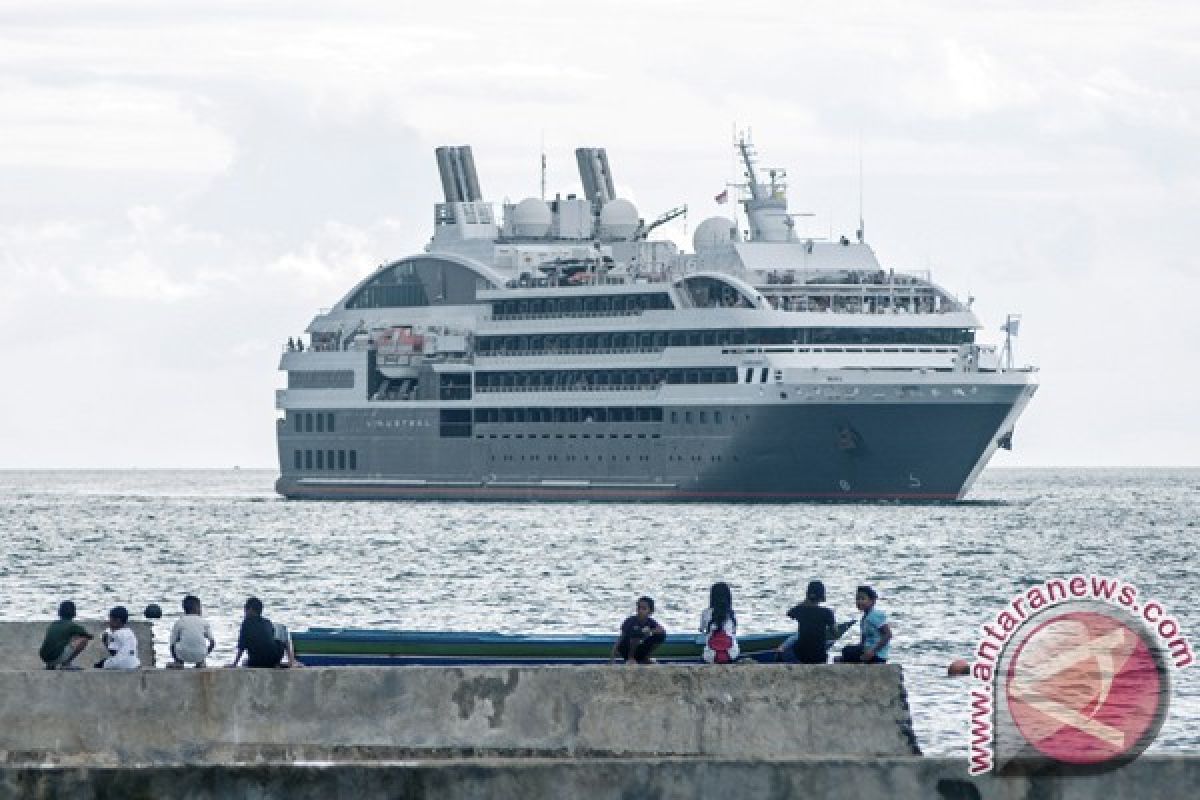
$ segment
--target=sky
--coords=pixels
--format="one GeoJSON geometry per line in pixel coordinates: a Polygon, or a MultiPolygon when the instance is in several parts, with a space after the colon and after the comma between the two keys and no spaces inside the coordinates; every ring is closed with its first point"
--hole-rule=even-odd
{"type": "Polygon", "coordinates": [[[1014,451],[994,458],[996,466],[1197,465],[1200,461],[1200,385],[1194,353],[1200,322],[1186,298],[1200,296],[1192,235],[1200,210],[1200,7],[1179,3],[649,2],[277,2],[4,2],[0,2],[0,329],[9,366],[0,393],[0,468],[274,467],[274,395],[280,346],[376,266],[421,249],[432,231],[432,205],[442,198],[432,148],[445,144],[472,144],[484,194],[497,203],[537,194],[543,141],[550,191],[578,191],[574,147],[606,146],[618,189],[648,218],[686,202],[690,213],[665,230],[683,245],[699,221],[722,210],[713,198],[734,175],[731,141],[734,129],[750,129],[764,164],[788,169],[792,211],[811,212],[810,234],[852,235],[858,219],[860,155],[867,239],[887,267],[927,269],[960,298],[970,296],[994,343],[1006,313],[1024,314],[1016,356],[1040,368],[1041,389],[1017,426],[1014,451]]]}

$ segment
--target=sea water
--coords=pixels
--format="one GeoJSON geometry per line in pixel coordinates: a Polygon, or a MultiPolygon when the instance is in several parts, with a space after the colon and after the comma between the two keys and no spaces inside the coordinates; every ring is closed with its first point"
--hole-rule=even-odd
{"type": "MultiPolygon", "coordinates": [[[[731,583],[741,632],[792,630],[785,610],[801,599],[808,580],[822,578],[838,620],[855,619],[855,585],[873,584],[895,634],[891,661],[902,664],[918,739],[926,754],[965,754],[969,680],[945,677],[950,660],[973,657],[984,625],[1017,593],[1049,578],[1090,572],[1122,578],[1161,602],[1195,644],[1200,644],[1200,617],[1191,606],[1191,589],[1200,584],[1200,563],[1194,557],[1200,505],[1200,469],[990,469],[963,503],[941,505],[535,504],[284,501],[272,492],[272,471],[0,471],[0,618],[50,620],[60,599],[73,598],[84,617],[99,617],[119,603],[138,615],[149,602],[161,605],[167,615],[156,626],[159,665],[168,658],[163,643],[185,592],[200,595],[218,641],[214,664],[230,661],[245,597],[262,597],[268,617],[295,630],[313,626],[611,634],[642,593],[657,599],[656,617],[672,632],[694,632],[714,580],[731,583]]],[[[1200,666],[1173,671],[1171,709],[1154,749],[1170,752],[1200,747],[1200,666]]]]}

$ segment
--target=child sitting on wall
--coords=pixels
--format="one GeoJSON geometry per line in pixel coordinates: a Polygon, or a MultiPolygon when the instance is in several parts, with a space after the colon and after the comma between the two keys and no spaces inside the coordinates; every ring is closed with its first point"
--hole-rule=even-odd
{"type": "Polygon", "coordinates": [[[856,607],[864,613],[860,623],[860,644],[847,646],[843,649],[842,658],[843,663],[885,663],[889,655],[889,644],[892,638],[892,633],[885,613],[876,606],[878,594],[870,585],[858,586],[856,593],[856,607]]]}
{"type": "Polygon", "coordinates": [[[108,616],[109,629],[102,634],[102,640],[111,655],[95,665],[97,668],[135,670],[141,667],[137,652],[138,648],[136,637],[128,625],[128,610],[121,605],[111,609],[108,616]]]}

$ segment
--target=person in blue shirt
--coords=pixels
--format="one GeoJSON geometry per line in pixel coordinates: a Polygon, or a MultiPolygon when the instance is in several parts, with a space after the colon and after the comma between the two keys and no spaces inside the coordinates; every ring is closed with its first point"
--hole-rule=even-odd
{"type": "Polygon", "coordinates": [[[856,593],[856,607],[864,613],[860,623],[860,643],[843,648],[842,663],[885,663],[889,655],[889,644],[892,638],[892,633],[885,613],[877,607],[878,594],[870,585],[858,586],[856,593]]]}

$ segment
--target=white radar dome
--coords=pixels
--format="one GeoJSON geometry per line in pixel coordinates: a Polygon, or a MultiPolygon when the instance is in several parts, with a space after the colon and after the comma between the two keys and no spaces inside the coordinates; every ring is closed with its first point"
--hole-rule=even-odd
{"type": "Polygon", "coordinates": [[[553,220],[552,212],[546,203],[540,199],[531,197],[523,200],[513,209],[513,230],[516,235],[526,237],[541,237],[546,235],[550,230],[553,220]]]}
{"type": "Polygon", "coordinates": [[[603,235],[609,238],[618,239],[627,239],[633,236],[640,224],[638,212],[635,206],[629,201],[622,198],[617,198],[608,202],[602,207],[600,215],[600,224],[603,235]]]}
{"type": "Polygon", "coordinates": [[[718,248],[730,244],[735,235],[733,221],[723,216],[707,218],[694,230],[693,243],[696,253],[704,250],[718,248]]]}

